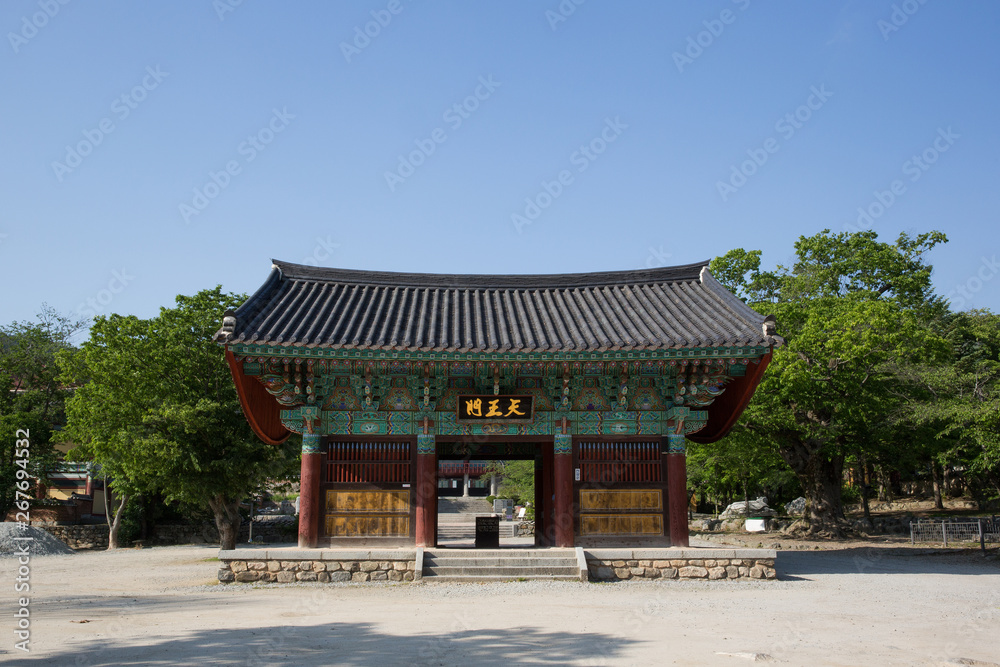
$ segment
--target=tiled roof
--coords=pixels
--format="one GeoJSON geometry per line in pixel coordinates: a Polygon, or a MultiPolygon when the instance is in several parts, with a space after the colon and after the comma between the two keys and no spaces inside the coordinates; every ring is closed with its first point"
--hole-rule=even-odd
{"type": "Polygon", "coordinates": [[[553,275],[456,275],[397,273],[318,268],[276,261],[266,283],[237,310],[226,314],[223,327],[216,335],[218,342],[338,348],[480,352],[643,350],[781,344],[771,323],[741,302],[713,278],[705,263],[645,270],[553,275]]]}

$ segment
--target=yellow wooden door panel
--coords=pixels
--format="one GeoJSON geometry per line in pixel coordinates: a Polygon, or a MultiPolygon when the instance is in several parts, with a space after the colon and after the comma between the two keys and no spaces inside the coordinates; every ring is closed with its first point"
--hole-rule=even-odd
{"type": "Polygon", "coordinates": [[[326,515],[326,534],[330,537],[408,537],[410,533],[410,526],[409,517],[396,515],[391,516],[349,515],[326,515]]]}
{"type": "Polygon", "coordinates": [[[410,490],[371,491],[359,490],[328,490],[326,496],[326,512],[333,512],[409,513],[410,503],[410,490]]]}
{"type": "Polygon", "coordinates": [[[637,536],[663,536],[663,522],[662,515],[654,514],[621,514],[617,515],[603,514],[589,514],[580,516],[580,535],[614,535],[637,536]]]}
{"type": "Polygon", "coordinates": [[[580,489],[580,506],[582,512],[593,511],[621,511],[625,510],[648,511],[662,511],[662,491],[658,489],[630,489],[608,490],[580,489]]]}

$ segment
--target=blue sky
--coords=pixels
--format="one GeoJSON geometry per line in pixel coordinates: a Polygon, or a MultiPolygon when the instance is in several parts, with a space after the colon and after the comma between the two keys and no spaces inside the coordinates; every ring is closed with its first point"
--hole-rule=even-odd
{"type": "Polygon", "coordinates": [[[1000,308],[997,220],[1000,166],[1000,4],[986,1],[771,3],[749,0],[681,3],[551,0],[531,3],[395,1],[277,3],[257,0],[113,3],[10,0],[0,5],[0,149],[0,258],[7,277],[0,302],[0,322],[33,318],[43,301],[68,314],[154,314],[175,297],[219,284],[234,292],[252,292],[265,280],[272,258],[347,268],[456,273],[542,273],[612,270],[690,263],[739,247],[763,250],[767,265],[787,262],[798,236],[865,226],[891,241],[901,232],[945,231],[951,242],[932,251],[936,288],[959,308],[1000,308]]]}

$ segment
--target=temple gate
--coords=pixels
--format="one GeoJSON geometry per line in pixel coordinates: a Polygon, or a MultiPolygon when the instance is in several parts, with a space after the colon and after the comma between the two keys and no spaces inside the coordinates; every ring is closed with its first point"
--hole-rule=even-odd
{"type": "Polygon", "coordinates": [[[724,436],[745,408],[781,338],[775,335],[773,318],[759,316],[713,279],[705,263],[649,270],[557,275],[436,275],[325,269],[274,261],[270,278],[238,310],[227,312],[216,340],[222,343],[248,422],[263,441],[278,445],[293,433],[302,433],[299,545],[431,546],[436,543],[438,462],[448,460],[527,458],[536,461],[536,543],[540,546],[688,546],[685,441],[712,442],[724,436]]]}

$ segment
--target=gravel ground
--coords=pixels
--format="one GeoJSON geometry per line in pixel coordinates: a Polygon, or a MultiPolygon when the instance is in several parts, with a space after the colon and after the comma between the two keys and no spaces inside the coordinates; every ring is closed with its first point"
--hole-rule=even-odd
{"type": "MultiPolygon", "coordinates": [[[[1,632],[0,663],[23,665],[408,665],[740,665],[751,661],[806,665],[991,665],[1000,661],[1000,565],[975,553],[915,551],[869,545],[831,550],[782,552],[778,558],[779,581],[673,581],[590,584],[571,582],[514,582],[498,584],[361,584],[219,585],[213,582],[218,565],[215,548],[194,546],[83,552],[70,556],[33,556],[31,562],[31,654],[15,651],[10,631],[1,632]]],[[[1,601],[0,616],[13,627],[14,594],[10,591],[1,601]]],[[[13,582],[15,561],[0,561],[0,572],[13,582]]]]}
{"type": "Polygon", "coordinates": [[[30,554],[39,556],[56,555],[68,555],[76,553],[62,541],[43,530],[39,528],[27,526],[22,529],[14,522],[0,522],[0,558],[13,558],[20,555],[25,544],[29,545],[30,554]],[[30,540],[17,539],[30,537],[30,540]]]}

